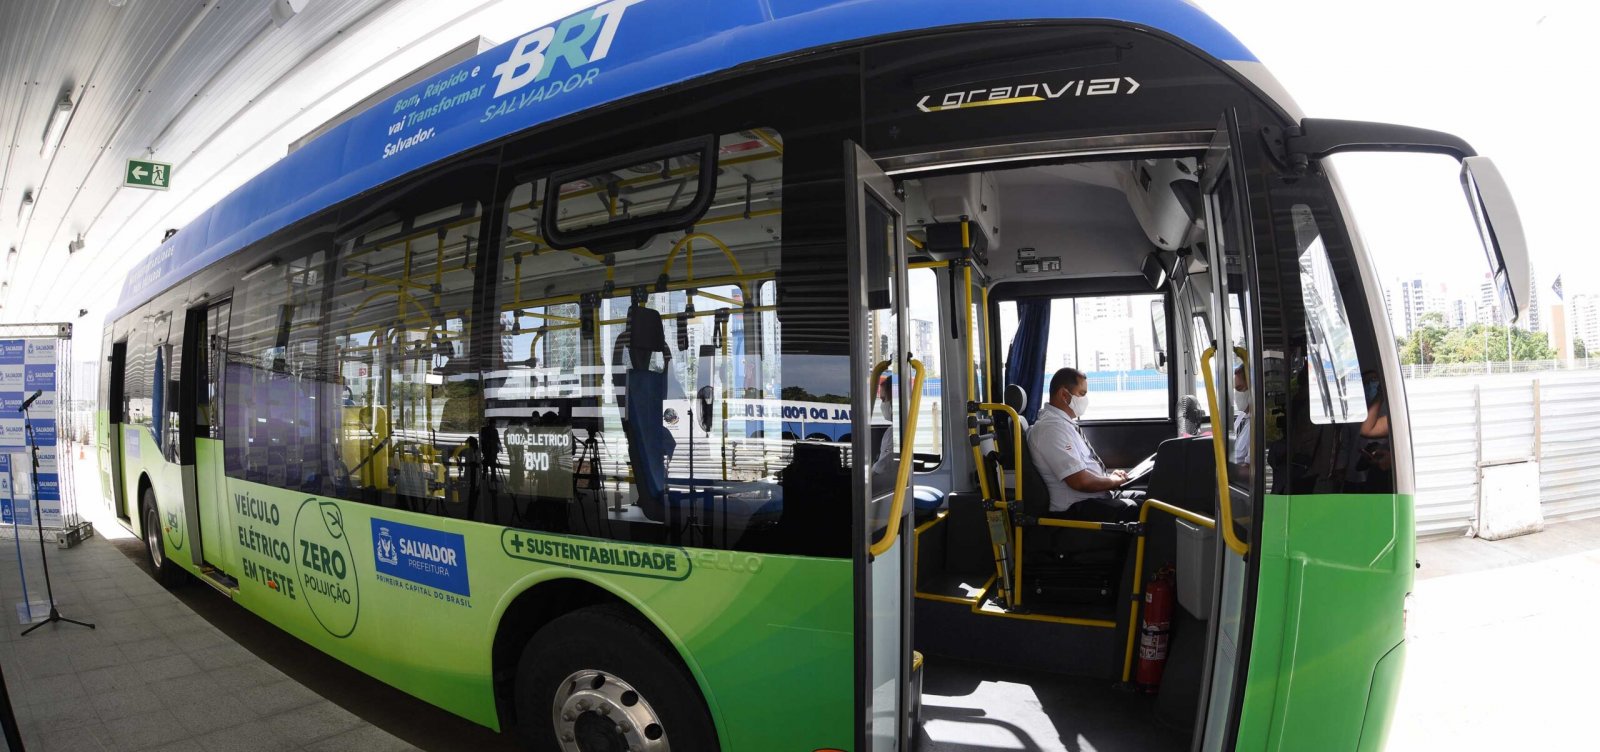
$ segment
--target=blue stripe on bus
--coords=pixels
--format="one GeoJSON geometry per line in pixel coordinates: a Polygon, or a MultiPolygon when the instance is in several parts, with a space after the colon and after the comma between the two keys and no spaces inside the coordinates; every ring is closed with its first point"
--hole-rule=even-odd
{"type": "MultiPolygon", "coordinates": [[[[175,283],[294,222],[440,160],[522,130],[604,104],[755,61],[894,33],[965,24],[1046,19],[1112,20],[1164,31],[1221,60],[1248,61],[1255,59],[1232,35],[1194,6],[1179,0],[1012,0],[1003,3],[962,0],[744,0],[711,5],[701,0],[615,0],[595,8],[623,6],[611,47],[604,59],[569,68],[550,63],[554,75],[496,98],[496,68],[506,63],[523,37],[515,38],[365,111],[268,168],[216,204],[134,267],[108,320],[113,321],[175,283]],[[408,117],[442,104],[446,99],[456,102],[411,127],[408,117]],[[488,112],[508,102],[524,102],[520,109],[490,118],[488,112]],[[462,74],[462,82],[437,95],[428,88],[462,74]],[[552,97],[526,101],[535,92],[556,91],[552,97]],[[478,97],[459,99],[481,87],[478,97]],[[414,106],[403,106],[412,97],[420,98],[414,106]]],[[[592,40],[605,33],[572,24],[569,35],[592,40]]],[[[591,19],[594,7],[544,28],[563,29],[562,23],[591,19]]]]}

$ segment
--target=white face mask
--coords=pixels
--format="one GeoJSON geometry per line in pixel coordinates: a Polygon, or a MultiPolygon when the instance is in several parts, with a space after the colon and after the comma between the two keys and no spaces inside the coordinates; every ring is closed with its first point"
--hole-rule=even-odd
{"type": "Polygon", "coordinates": [[[1083,395],[1078,395],[1070,394],[1069,407],[1075,416],[1081,418],[1084,416],[1089,406],[1089,398],[1087,394],[1083,395]]]}
{"type": "Polygon", "coordinates": [[[1252,401],[1250,390],[1248,388],[1241,390],[1236,389],[1232,392],[1233,404],[1234,411],[1240,413],[1249,411],[1252,401]]]}

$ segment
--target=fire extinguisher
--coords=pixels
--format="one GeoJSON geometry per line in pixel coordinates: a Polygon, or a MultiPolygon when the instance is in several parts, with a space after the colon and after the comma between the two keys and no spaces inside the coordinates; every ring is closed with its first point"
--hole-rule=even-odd
{"type": "Polygon", "coordinates": [[[1145,604],[1143,619],[1140,631],[1139,658],[1135,675],[1136,684],[1146,693],[1153,693],[1157,691],[1167,658],[1169,639],[1175,594],[1174,569],[1169,565],[1159,570],[1148,582],[1144,598],[1145,604]]]}

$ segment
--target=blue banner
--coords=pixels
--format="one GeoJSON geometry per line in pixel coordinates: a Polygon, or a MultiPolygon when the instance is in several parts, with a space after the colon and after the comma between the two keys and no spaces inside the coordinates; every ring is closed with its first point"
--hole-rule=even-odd
{"type": "Polygon", "coordinates": [[[374,518],[371,522],[376,570],[380,573],[463,596],[470,596],[464,537],[460,535],[374,518]]]}

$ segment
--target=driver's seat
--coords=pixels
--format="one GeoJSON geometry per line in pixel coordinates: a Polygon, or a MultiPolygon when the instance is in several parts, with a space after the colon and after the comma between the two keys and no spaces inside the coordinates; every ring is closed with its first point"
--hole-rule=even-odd
{"type": "MultiPolygon", "coordinates": [[[[1114,599],[1127,547],[1127,539],[1123,533],[1044,526],[1036,523],[1022,526],[1023,586],[1025,598],[1066,603],[1106,603],[1114,599]]],[[[1018,470],[1021,476],[1024,514],[1029,520],[1060,516],[1049,509],[1049,492],[1042,475],[1034,463],[1028,442],[1024,440],[1018,470]]]]}

